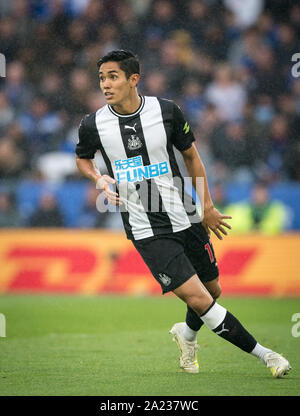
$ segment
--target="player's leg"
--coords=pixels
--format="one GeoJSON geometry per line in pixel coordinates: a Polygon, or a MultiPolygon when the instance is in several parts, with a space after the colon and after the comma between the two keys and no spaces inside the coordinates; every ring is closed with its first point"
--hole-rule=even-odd
{"type": "MultiPolygon", "coordinates": [[[[204,324],[204,323],[195,311],[187,304],[187,308],[185,324],[183,328],[183,335],[187,341],[195,341],[197,337],[197,333],[204,324]]],[[[219,283],[219,278],[217,277],[211,281],[203,282],[203,284],[210,294],[215,301],[221,294],[221,287],[219,283]]]]}
{"type": "MultiPolygon", "coordinates": [[[[274,373],[276,377],[285,373],[289,368],[289,364],[284,358],[273,352],[259,345],[256,341],[242,326],[237,319],[224,308],[216,303],[208,291],[198,277],[193,266],[185,254],[183,249],[182,240],[182,233],[176,233],[170,237],[155,239],[151,238],[133,242],[136,247],[151,271],[153,275],[160,284],[164,293],[172,291],[196,312],[206,325],[209,328],[219,335],[241,348],[264,360],[274,373]],[[266,361],[266,351],[269,355],[266,361]]],[[[196,352],[197,346],[196,342],[188,342],[183,339],[181,332],[178,332],[180,339],[185,341],[178,346],[182,349],[180,361],[185,371],[198,372],[198,364],[196,358],[196,352]]]]}
{"type": "MultiPolygon", "coordinates": [[[[207,233],[201,223],[195,223],[184,233],[186,234],[185,247],[185,253],[191,262],[195,269],[199,278],[211,295],[215,301],[221,294],[221,288],[218,277],[219,273],[216,260],[213,246],[207,233]]],[[[183,331],[184,338],[189,341],[195,341],[197,337],[198,332],[204,323],[189,305],[187,305],[186,319],[183,331]]]]}
{"type": "MultiPolygon", "coordinates": [[[[184,252],[184,241],[185,239],[184,232],[180,232],[167,236],[162,236],[158,238],[150,238],[132,242],[151,271],[153,276],[161,286],[163,293],[171,292],[193,276],[196,275],[196,271],[184,252]]],[[[181,352],[180,357],[180,367],[188,372],[195,373],[199,372],[199,368],[197,360],[197,345],[196,341],[189,342],[182,337],[182,327],[184,323],[174,325],[173,339],[176,340],[181,352]]],[[[213,300],[197,276],[198,283],[202,290],[206,290],[203,296],[202,302],[207,304],[207,307],[213,300]],[[206,301],[206,296],[209,299],[206,301]]]]}
{"type": "Polygon", "coordinates": [[[260,345],[256,340],[243,326],[238,319],[222,306],[212,299],[212,297],[199,279],[196,274],[173,291],[173,293],[185,302],[191,308],[196,312],[207,327],[215,333],[244,351],[257,357],[269,367],[274,377],[281,377],[289,371],[290,367],[289,363],[285,358],[273,351],[260,345]]]}

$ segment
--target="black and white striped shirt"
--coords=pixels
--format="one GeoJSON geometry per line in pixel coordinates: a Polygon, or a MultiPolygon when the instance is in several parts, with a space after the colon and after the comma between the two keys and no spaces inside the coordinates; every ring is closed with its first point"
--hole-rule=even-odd
{"type": "Polygon", "coordinates": [[[191,196],[184,191],[184,182],[174,154],[174,145],[180,152],[188,149],[194,140],[194,136],[179,107],[172,101],[155,97],[142,96],[141,105],[135,113],[125,115],[117,113],[110,105],[106,105],[95,112],[85,116],[82,120],[79,127],[79,141],[76,148],[76,153],[79,158],[93,159],[96,151],[100,150],[107,167],[109,175],[116,179],[118,192],[123,204],[120,209],[126,233],[128,238],[137,240],[162,234],[174,233],[190,227],[192,222],[200,221],[194,201],[191,196]]]}

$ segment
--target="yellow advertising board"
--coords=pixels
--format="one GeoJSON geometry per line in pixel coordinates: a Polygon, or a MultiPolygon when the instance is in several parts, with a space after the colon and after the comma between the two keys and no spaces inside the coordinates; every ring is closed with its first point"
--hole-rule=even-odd
{"type": "MultiPolygon", "coordinates": [[[[0,235],[0,293],[66,293],[99,294],[117,293],[122,294],[161,294],[161,289],[133,245],[122,232],[90,231],[53,229],[49,230],[1,230],[0,235]]],[[[276,296],[300,296],[300,234],[294,234],[270,237],[255,234],[246,236],[228,236],[222,242],[212,237],[220,273],[220,281],[224,294],[237,294],[276,296]]]]}

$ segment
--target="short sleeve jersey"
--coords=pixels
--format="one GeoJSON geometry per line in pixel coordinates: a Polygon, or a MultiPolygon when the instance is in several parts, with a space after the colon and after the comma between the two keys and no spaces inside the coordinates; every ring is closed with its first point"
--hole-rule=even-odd
{"type": "Polygon", "coordinates": [[[110,176],[116,179],[116,188],[123,202],[121,213],[126,233],[128,238],[137,240],[157,235],[176,232],[190,227],[192,222],[199,222],[200,220],[193,198],[185,192],[184,187],[185,183],[179,169],[174,152],[174,147],[182,152],[190,148],[195,139],[192,131],[180,108],[172,101],[156,97],[141,96],[141,103],[137,111],[131,114],[118,114],[111,105],[106,105],[94,113],[86,115],[82,120],[79,127],[79,141],[76,147],[76,153],[79,158],[88,159],[93,159],[97,150],[101,152],[107,167],[110,176]]]}

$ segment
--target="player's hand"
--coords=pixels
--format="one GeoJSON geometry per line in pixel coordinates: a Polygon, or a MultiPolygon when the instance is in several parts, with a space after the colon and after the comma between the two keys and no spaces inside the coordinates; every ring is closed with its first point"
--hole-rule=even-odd
{"type": "Polygon", "coordinates": [[[228,223],[223,220],[226,219],[231,219],[232,217],[230,216],[221,214],[215,207],[212,207],[207,210],[204,211],[204,216],[202,222],[202,224],[206,230],[209,236],[210,234],[210,230],[212,230],[217,237],[221,240],[223,239],[222,234],[227,235],[228,234],[225,228],[224,227],[231,229],[231,227],[228,223]]]}
{"type": "Polygon", "coordinates": [[[114,192],[110,187],[111,184],[115,184],[116,180],[107,175],[102,175],[97,179],[96,184],[96,188],[103,192],[105,197],[107,198],[108,202],[114,205],[122,205],[122,201],[119,197],[118,193],[114,192]]]}

